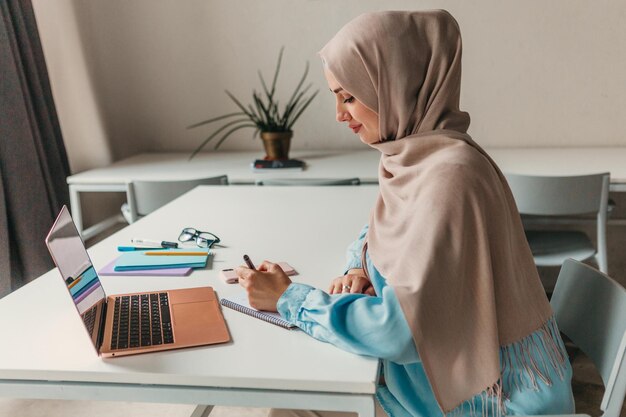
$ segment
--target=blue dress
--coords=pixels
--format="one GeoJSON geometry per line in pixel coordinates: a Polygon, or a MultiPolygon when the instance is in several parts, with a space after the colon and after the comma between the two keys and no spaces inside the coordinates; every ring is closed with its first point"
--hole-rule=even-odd
{"type": "MultiPolygon", "coordinates": [[[[331,294],[304,284],[292,283],[278,301],[277,308],[281,316],[318,340],[330,343],[346,351],[378,358],[382,361],[385,384],[377,386],[377,397],[383,409],[390,417],[411,416],[441,416],[442,412],[437,403],[415,347],[411,332],[394,291],[367,257],[366,266],[377,296],[369,296],[362,294],[331,294]]],[[[545,326],[518,342],[500,349],[500,358],[502,373],[501,384],[504,395],[501,404],[494,396],[479,394],[448,414],[456,416],[474,416],[566,414],[575,412],[571,384],[572,371],[555,323],[552,318],[545,326]],[[546,337],[552,339],[556,343],[545,343],[546,337]]],[[[361,250],[367,230],[367,225],[361,232],[358,239],[348,248],[346,269],[361,268],[361,250]]]]}

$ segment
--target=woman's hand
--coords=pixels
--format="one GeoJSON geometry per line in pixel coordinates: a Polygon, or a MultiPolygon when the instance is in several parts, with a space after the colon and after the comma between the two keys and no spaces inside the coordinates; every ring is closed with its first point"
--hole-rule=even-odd
{"type": "Polygon", "coordinates": [[[351,269],[343,276],[334,279],[329,288],[329,294],[354,293],[362,293],[368,295],[376,295],[374,288],[368,278],[367,278],[363,269],[351,269]]]}
{"type": "Polygon", "coordinates": [[[251,269],[245,266],[241,266],[234,269],[239,278],[239,283],[247,292],[250,305],[256,309],[260,310],[276,312],[278,300],[285,291],[292,281],[283,271],[278,264],[265,261],[255,270],[251,269]]]}

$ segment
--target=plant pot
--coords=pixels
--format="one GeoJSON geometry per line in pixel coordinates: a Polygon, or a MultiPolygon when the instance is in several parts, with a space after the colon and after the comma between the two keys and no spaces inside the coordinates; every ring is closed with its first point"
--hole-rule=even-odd
{"type": "Polygon", "coordinates": [[[261,132],[261,138],[262,138],[266,154],[265,160],[285,160],[289,159],[288,154],[289,154],[290,142],[293,135],[293,131],[283,131],[281,132],[261,132]]]}

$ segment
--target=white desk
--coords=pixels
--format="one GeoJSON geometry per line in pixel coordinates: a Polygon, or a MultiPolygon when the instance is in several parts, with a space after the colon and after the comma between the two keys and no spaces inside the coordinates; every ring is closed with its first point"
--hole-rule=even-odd
{"type": "MultiPolygon", "coordinates": [[[[309,337],[303,332],[286,330],[226,308],[223,312],[232,336],[232,343],[102,360],[96,355],[59,274],[53,269],[31,283],[0,300],[0,327],[3,331],[0,346],[0,395],[7,397],[108,400],[319,409],[357,412],[361,416],[374,417],[374,398],[378,361],[348,353],[309,337]]],[[[115,246],[128,243],[134,235],[175,241],[182,227],[189,226],[216,233],[226,247],[216,248],[211,268],[193,271],[189,277],[101,277],[107,294],[211,285],[221,297],[242,291],[238,285],[223,283],[218,277],[218,269],[240,265],[242,253],[248,253],[258,264],[264,259],[290,262],[299,273],[292,279],[325,289],[332,278],[341,275],[345,260],[345,249],[366,222],[377,191],[375,186],[351,187],[199,187],[94,246],[89,251],[97,270],[116,255],[115,246]]]]}
{"type": "MultiPolygon", "coordinates": [[[[344,178],[359,177],[363,183],[377,183],[379,152],[370,148],[360,151],[331,152],[327,151],[292,152],[292,157],[304,159],[307,163],[307,169],[300,171],[253,173],[250,168],[250,162],[260,156],[260,152],[223,152],[203,153],[188,161],[188,153],[151,153],[138,155],[115,163],[107,167],[87,171],[68,177],[72,214],[84,237],[88,238],[105,228],[107,223],[83,231],[80,192],[125,192],[127,183],[133,180],[171,180],[195,178],[226,174],[232,184],[253,184],[257,179],[281,177],[294,178],[344,178]]],[[[572,175],[607,171],[611,173],[611,191],[626,192],[626,147],[586,148],[488,148],[487,150],[504,172],[544,175],[572,175]]]]}

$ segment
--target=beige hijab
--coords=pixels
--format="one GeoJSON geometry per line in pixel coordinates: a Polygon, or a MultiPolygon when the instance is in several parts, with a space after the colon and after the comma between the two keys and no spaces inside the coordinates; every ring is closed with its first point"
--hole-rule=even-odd
{"type": "Polygon", "coordinates": [[[461,71],[461,41],[458,24],[446,11],[365,13],[348,23],[320,52],[323,61],[342,87],[379,115],[381,142],[371,146],[382,152],[379,170],[380,193],[371,215],[367,246],[372,262],[394,288],[413,335],[414,341],[435,396],[443,412],[447,413],[479,394],[502,395],[500,349],[522,339],[538,329],[544,329],[553,314],[539,280],[512,195],[500,170],[485,152],[465,133],[469,125],[469,115],[459,110],[461,71]]]}

